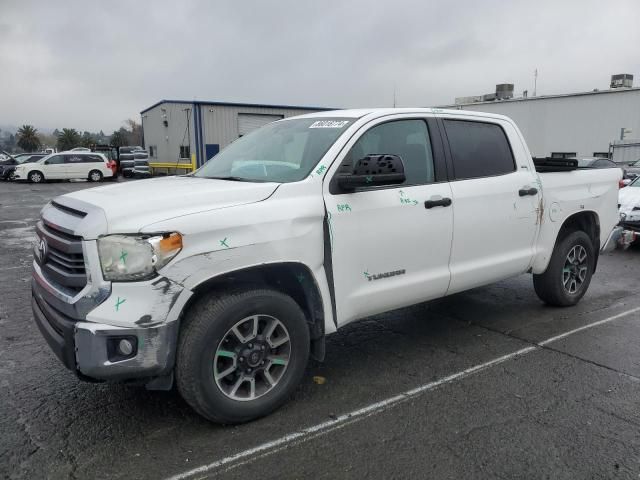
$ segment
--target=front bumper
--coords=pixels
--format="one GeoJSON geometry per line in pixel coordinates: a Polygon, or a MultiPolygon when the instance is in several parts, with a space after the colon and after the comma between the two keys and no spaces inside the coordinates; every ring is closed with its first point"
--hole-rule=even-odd
{"type": "Polygon", "coordinates": [[[106,380],[122,380],[154,377],[168,374],[174,366],[178,329],[177,321],[149,327],[130,328],[76,320],[64,314],[47,301],[47,293],[39,284],[35,277],[36,270],[32,282],[32,308],[35,321],[43,336],[55,354],[66,367],[85,379],[106,380]],[[135,350],[130,357],[124,358],[111,347],[122,338],[134,339],[135,350]]]}

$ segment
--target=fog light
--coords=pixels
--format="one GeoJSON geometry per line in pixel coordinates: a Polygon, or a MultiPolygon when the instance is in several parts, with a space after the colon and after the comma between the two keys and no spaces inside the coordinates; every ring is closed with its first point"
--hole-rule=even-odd
{"type": "Polygon", "coordinates": [[[133,352],[134,347],[131,341],[127,339],[121,339],[118,344],[118,351],[120,354],[124,356],[128,356],[132,354],[133,352]]]}

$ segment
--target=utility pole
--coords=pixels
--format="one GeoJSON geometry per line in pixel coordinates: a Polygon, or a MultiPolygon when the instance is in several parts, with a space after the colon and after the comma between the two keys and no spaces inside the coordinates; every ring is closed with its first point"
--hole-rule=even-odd
{"type": "Polygon", "coordinates": [[[534,85],[533,96],[535,97],[537,93],[537,82],[538,72],[537,67],[534,71],[534,85]]]}

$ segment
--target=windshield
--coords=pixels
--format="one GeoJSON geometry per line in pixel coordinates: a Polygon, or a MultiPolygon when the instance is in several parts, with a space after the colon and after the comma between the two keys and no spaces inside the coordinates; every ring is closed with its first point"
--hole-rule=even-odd
{"type": "Polygon", "coordinates": [[[631,164],[631,166],[636,167],[640,167],[640,159],[636,161],[631,164]]]}
{"type": "Polygon", "coordinates": [[[640,176],[639,176],[635,178],[631,183],[626,186],[630,187],[636,187],[640,188],[640,176]]]}
{"type": "Polygon", "coordinates": [[[274,182],[283,183],[299,181],[307,176],[330,147],[352,122],[353,118],[316,118],[295,119],[280,121],[269,124],[237,140],[211,159],[195,172],[193,176],[208,178],[222,178],[243,181],[274,182]]]}

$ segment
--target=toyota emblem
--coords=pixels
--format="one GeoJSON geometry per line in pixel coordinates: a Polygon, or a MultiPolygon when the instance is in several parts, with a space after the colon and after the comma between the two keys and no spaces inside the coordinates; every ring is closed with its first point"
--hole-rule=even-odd
{"type": "Polygon", "coordinates": [[[48,246],[46,240],[47,239],[42,238],[39,245],[40,258],[43,263],[46,259],[48,252],[48,246]]]}

